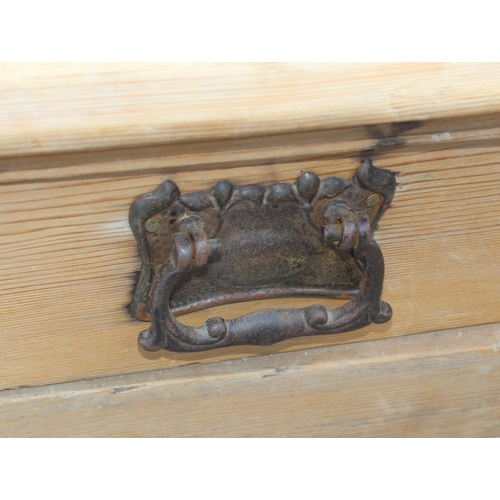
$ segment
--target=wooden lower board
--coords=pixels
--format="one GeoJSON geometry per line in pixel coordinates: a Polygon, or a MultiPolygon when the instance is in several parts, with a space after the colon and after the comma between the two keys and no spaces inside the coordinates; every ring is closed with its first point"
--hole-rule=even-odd
{"type": "Polygon", "coordinates": [[[496,324],[310,350],[229,361],[208,365],[193,365],[174,369],[27,389],[9,390],[0,393],[0,437],[337,437],[500,437],[500,325],[496,324]]]}
{"type": "MultiPolygon", "coordinates": [[[[146,353],[138,349],[136,337],[148,324],[133,320],[126,311],[139,265],[135,243],[127,222],[129,206],[137,196],[150,191],[169,177],[185,192],[212,187],[219,179],[228,179],[237,184],[293,182],[306,170],[324,177],[336,175],[349,179],[359,165],[359,144],[329,143],[327,134],[304,142],[303,135],[262,140],[268,151],[259,157],[255,139],[253,149],[245,141],[223,142],[222,153],[211,143],[195,145],[196,158],[191,155],[191,145],[179,145],[169,150],[146,149],[132,161],[126,152],[50,157],[3,159],[0,177],[1,298],[5,309],[0,326],[0,388],[14,388],[136,372],[333,345],[500,321],[498,302],[500,291],[500,196],[500,146],[485,131],[477,130],[471,140],[454,142],[452,133],[441,130],[430,147],[404,145],[394,148],[362,149],[362,154],[373,157],[375,165],[399,171],[395,200],[381,221],[376,237],[387,261],[383,298],[393,306],[394,316],[390,322],[346,334],[289,340],[269,347],[236,347],[196,354],[146,353]]],[[[183,318],[188,324],[199,324],[211,314],[233,317],[264,306],[259,302],[231,305],[183,318]]],[[[314,299],[281,299],[264,304],[266,308],[276,304],[296,307],[321,301],[314,299]]]]}

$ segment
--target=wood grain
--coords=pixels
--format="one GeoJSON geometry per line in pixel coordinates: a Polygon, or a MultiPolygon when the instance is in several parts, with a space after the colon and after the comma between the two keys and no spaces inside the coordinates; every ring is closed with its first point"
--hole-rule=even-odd
{"type": "MultiPolygon", "coordinates": [[[[362,148],[348,141],[333,140],[324,132],[268,137],[260,144],[254,139],[220,141],[123,151],[2,159],[0,214],[0,235],[2,248],[0,292],[5,311],[0,327],[0,388],[45,384],[238,358],[500,321],[497,297],[500,292],[499,216],[500,212],[500,148],[495,138],[499,115],[482,130],[479,123],[457,136],[442,126],[419,138],[416,131],[400,134],[398,143],[391,140],[390,132],[375,144],[362,138],[362,148]],[[378,166],[400,171],[395,201],[381,222],[376,237],[387,261],[383,298],[391,304],[395,312],[391,322],[347,334],[292,340],[268,347],[237,347],[197,354],[147,353],[138,350],[136,336],[147,324],[133,320],[126,311],[139,262],[127,219],[132,200],[170,178],[185,192],[210,187],[223,177],[237,184],[294,182],[303,171],[313,171],[322,177],[337,175],[349,179],[359,165],[359,159],[369,154],[378,166]]],[[[198,324],[215,313],[229,318],[260,308],[277,304],[297,307],[320,301],[307,299],[282,299],[264,304],[257,302],[232,305],[183,317],[187,324],[198,324]]]]}
{"type": "Polygon", "coordinates": [[[10,391],[0,392],[0,436],[5,437],[491,437],[500,435],[500,325],[496,324],[289,353],[160,371],[10,391]]]}
{"type": "Polygon", "coordinates": [[[458,117],[500,111],[500,64],[415,63],[407,64],[307,64],[303,63],[227,64],[109,64],[4,64],[0,65],[0,156],[7,156],[170,143],[302,131],[448,117],[458,117]]]}

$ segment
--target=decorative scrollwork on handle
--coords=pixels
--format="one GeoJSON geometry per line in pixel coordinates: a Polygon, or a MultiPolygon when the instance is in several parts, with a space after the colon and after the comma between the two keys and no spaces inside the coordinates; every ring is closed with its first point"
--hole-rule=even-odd
{"type": "Polygon", "coordinates": [[[249,186],[236,189],[227,181],[221,181],[214,189],[181,196],[175,184],[168,180],[154,192],[138,199],[131,208],[130,221],[143,257],[143,267],[131,307],[132,314],[137,318],[151,321],[151,326],[139,335],[139,344],[146,350],[198,351],[233,345],[250,344],[265,345],[298,336],[340,333],[387,321],[393,316],[390,306],[381,300],[384,271],[383,255],[373,236],[375,225],[389,205],[395,190],[395,174],[387,170],[377,169],[367,160],[349,182],[333,177],[321,181],[315,174],[305,173],[294,185],[278,184],[267,189],[261,186],[249,186]],[[290,295],[351,296],[351,300],[340,308],[329,310],[320,304],[297,309],[273,309],[254,312],[231,320],[213,317],[197,328],[184,325],[174,314],[237,301],[290,295]]]}

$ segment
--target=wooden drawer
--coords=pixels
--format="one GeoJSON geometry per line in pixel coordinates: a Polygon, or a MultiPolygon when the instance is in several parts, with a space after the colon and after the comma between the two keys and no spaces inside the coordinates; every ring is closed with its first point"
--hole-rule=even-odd
{"type": "MultiPolygon", "coordinates": [[[[154,378],[138,373],[170,369],[194,363],[212,363],[288,352],[311,353],[320,346],[336,359],[344,352],[332,346],[474,326],[474,337],[491,364],[488,387],[498,383],[498,342],[497,329],[478,330],[476,326],[500,322],[497,297],[500,293],[500,196],[500,66],[439,64],[370,65],[55,65],[2,66],[0,73],[0,185],[2,299],[7,308],[0,329],[0,390],[64,383],[99,377],[138,376],[138,384],[128,380],[125,387],[150,384],[154,378]],[[397,193],[375,236],[387,261],[383,297],[395,312],[392,321],[353,332],[289,340],[267,347],[240,346],[199,353],[145,352],[138,348],[137,336],[146,324],[131,318],[127,308],[140,266],[136,245],[128,223],[128,210],[133,200],[170,178],[185,192],[209,188],[224,178],[237,185],[293,182],[304,172],[315,172],[321,179],[335,174],[348,180],[366,157],[377,166],[397,171],[397,193]]],[[[234,304],[184,316],[182,321],[196,326],[215,313],[229,319],[267,306],[294,307],[320,302],[331,307],[340,303],[332,299],[287,298],[234,304]]],[[[17,408],[32,396],[14,392],[5,393],[5,422],[13,420],[17,408]]],[[[213,365],[214,380],[237,376],[244,360],[233,371],[213,365]]],[[[491,403],[485,426],[499,412],[498,398],[491,403]]],[[[279,358],[285,367],[298,361],[289,355],[279,358]]],[[[294,381],[314,384],[305,372],[294,381]]],[[[470,345],[458,343],[457,352],[470,352],[470,345]]],[[[399,349],[402,344],[386,343],[388,349],[399,349]]],[[[443,336],[436,337],[454,343],[454,335],[443,336]]],[[[200,376],[207,377],[211,369],[208,364],[200,376]]],[[[498,432],[498,424],[488,427],[490,433],[498,432]]],[[[314,428],[320,434],[327,424],[314,428]]],[[[235,424],[231,435],[239,435],[235,424]]]]}

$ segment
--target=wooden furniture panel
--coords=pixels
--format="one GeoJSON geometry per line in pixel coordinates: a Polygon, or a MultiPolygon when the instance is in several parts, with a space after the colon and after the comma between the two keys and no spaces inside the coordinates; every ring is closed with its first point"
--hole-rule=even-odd
{"type": "MultiPolygon", "coordinates": [[[[7,311],[0,327],[0,388],[44,384],[237,358],[500,321],[497,299],[500,289],[499,219],[500,147],[495,143],[498,118],[494,114],[455,125],[459,132],[445,128],[442,122],[428,124],[398,133],[391,124],[378,127],[386,142],[370,149],[373,139],[361,138],[360,142],[340,141],[349,131],[342,132],[331,142],[327,133],[269,137],[262,141],[251,139],[138,150],[22,158],[2,159],[0,212],[2,299],[7,311]],[[127,223],[128,208],[135,197],[152,189],[169,177],[185,192],[210,187],[223,177],[237,184],[294,182],[303,171],[312,171],[323,177],[336,174],[349,179],[359,164],[360,156],[369,154],[378,167],[397,169],[399,186],[391,208],[382,220],[376,236],[387,262],[383,297],[395,310],[391,322],[344,334],[286,341],[269,347],[241,346],[197,354],[145,353],[138,349],[136,337],[148,324],[132,320],[126,309],[139,266],[136,245],[127,223]]],[[[296,306],[326,301],[315,299],[280,299],[263,303],[253,302],[221,307],[183,317],[188,324],[199,324],[215,313],[229,318],[273,304],[296,306]]],[[[353,137],[363,132],[354,128],[353,137]]]]}
{"type": "MultiPolygon", "coordinates": [[[[298,64],[0,64],[0,295],[4,308],[0,328],[0,436],[498,436],[500,432],[500,311],[497,304],[500,291],[500,64],[298,64]],[[293,182],[305,171],[349,179],[364,159],[371,158],[376,166],[398,171],[396,196],[375,234],[386,262],[383,298],[393,306],[393,320],[345,334],[294,339],[266,347],[242,346],[199,353],[145,352],[138,349],[137,334],[149,325],[132,319],[126,310],[141,263],[127,219],[132,200],[172,178],[184,193],[209,188],[224,178],[235,184],[293,182]]],[[[213,314],[231,318],[263,307],[298,307],[320,302],[333,308],[343,302],[324,299],[284,298],[223,306],[181,317],[187,324],[198,325],[213,314]]]]}
{"type": "Polygon", "coordinates": [[[500,435],[500,394],[497,387],[500,374],[500,328],[498,324],[294,352],[277,354],[205,365],[196,365],[166,370],[33,388],[3,391],[0,395],[0,436],[5,437],[348,437],[487,437],[500,435]]]}
{"type": "Polygon", "coordinates": [[[0,156],[8,156],[65,151],[75,151],[179,142],[312,130],[449,117],[460,117],[500,111],[500,66],[496,64],[399,63],[349,64],[302,63],[230,64],[66,64],[4,64],[0,65],[0,156]]]}

